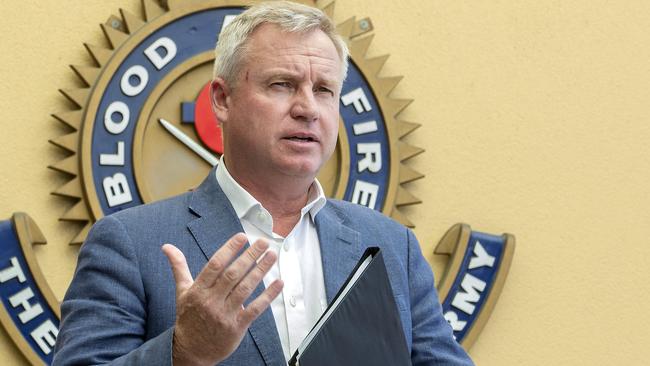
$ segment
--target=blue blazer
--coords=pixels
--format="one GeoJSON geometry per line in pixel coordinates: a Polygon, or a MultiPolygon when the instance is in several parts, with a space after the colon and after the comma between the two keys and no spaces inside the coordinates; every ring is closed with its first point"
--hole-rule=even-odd
{"type": "MultiPolygon", "coordinates": [[[[169,265],[161,250],[162,243],[173,243],[185,254],[192,274],[197,275],[215,251],[233,235],[243,229],[230,203],[219,186],[213,170],[196,190],[165,200],[129,209],[104,217],[94,225],[79,253],[77,268],[62,305],[62,319],[56,345],[53,365],[83,365],[107,363],[118,365],[171,365],[173,325],[175,320],[175,282],[169,265]]],[[[453,338],[451,328],[443,317],[434,285],[433,275],[412,232],[401,225],[373,210],[343,201],[329,200],[315,218],[320,242],[327,299],[330,303],[367,246],[379,246],[382,251],[414,365],[472,365],[471,360],[453,338]]],[[[222,365],[286,365],[272,312],[269,307],[251,326],[237,349],[222,365]]],[[[261,283],[253,294],[252,299],[263,291],[264,287],[261,283]]]]}

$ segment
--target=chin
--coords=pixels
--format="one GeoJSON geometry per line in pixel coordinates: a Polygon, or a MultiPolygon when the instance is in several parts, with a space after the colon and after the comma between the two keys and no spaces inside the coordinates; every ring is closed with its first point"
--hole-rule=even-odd
{"type": "Polygon", "coordinates": [[[322,165],[312,161],[306,162],[296,162],[294,161],[283,166],[283,171],[287,173],[287,175],[293,176],[297,178],[310,178],[312,179],[316,177],[322,165]]]}

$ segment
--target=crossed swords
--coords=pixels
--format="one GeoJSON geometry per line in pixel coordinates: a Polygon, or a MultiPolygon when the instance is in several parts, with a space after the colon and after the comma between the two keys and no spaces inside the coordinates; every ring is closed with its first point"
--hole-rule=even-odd
{"type": "Polygon", "coordinates": [[[173,136],[212,166],[216,166],[220,160],[208,151],[186,134],[166,120],[162,118],[159,118],[159,121],[164,128],[173,136]]]}

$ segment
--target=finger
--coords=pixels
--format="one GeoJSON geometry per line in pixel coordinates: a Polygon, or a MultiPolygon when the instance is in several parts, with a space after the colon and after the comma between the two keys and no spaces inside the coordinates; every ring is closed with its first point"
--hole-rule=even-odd
{"type": "Polygon", "coordinates": [[[213,286],[216,280],[234,259],[244,246],[247,240],[246,235],[242,233],[237,233],[230,238],[219,250],[214,253],[208,262],[197,276],[196,281],[197,285],[206,288],[213,286]]]}
{"type": "Polygon", "coordinates": [[[230,305],[232,309],[235,309],[242,306],[243,302],[250,296],[266,274],[273,266],[277,259],[277,254],[272,251],[267,251],[256,265],[233,289],[226,300],[230,305]]]}
{"type": "Polygon", "coordinates": [[[222,274],[216,282],[214,288],[215,293],[223,294],[224,301],[233,289],[253,267],[260,256],[267,250],[269,245],[265,240],[259,239],[245,251],[229,266],[224,270],[222,274]]]}
{"type": "Polygon", "coordinates": [[[271,303],[281,292],[284,285],[283,280],[277,279],[261,294],[251,302],[248,305],[245,309],[241,310],[240,316],[239,318],[240,326],[247,327],[266,310],[271,303]]]}
{"type": "Polygon", "coordinates": [[[177,293],[183,292],[193,285],[193,281],[192,276],[187,264],[184,254],[172,244],[164,244],[162,247],[162,252],[166,255],[172,270],[176,285],[176,289],[177,293]]]}

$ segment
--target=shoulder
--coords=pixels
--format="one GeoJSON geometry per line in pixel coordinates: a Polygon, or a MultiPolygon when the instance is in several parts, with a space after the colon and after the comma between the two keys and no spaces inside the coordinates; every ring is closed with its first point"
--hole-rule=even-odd
{"type": "Polygon", "coordinates": [[[347,201],[332,199],[328,199],[328,204],[326,207],[333,210],[343,219],[345,224],[350,224],[353,226],[367,227],[374,228],[379,228],[383,231],[396,231],[403,232],[407,230],[406,227],[380,212],[361,205],[352,203],[347,201]]]}
{"type": "Polygon", "coordinates": [[[380,212],[367,207],[345,201],[328,199],[328,204],[323,208],[328,216],[334,215],[339,224],[358,233],[364,245],[371,246],[378,246],[396,253],[403,253],[398,255],[402,258],[402,254],[408,251],[408,246],[411,239],[410,230],[396,221],[380,212]]]}
{"type": "Polygon", "coordinates": [[[191,192],[187,192],[182,194],[165,199],[125,209],[105,217],[116,220],[127,226],[136,225],[142,225],[148,223],[153,223],[161,221],[173,221],[182,217],[187,217],[190,213],[188,208],[191,192]]]}
{"type": "Polygon", "coordinates": [[[106,216],[98,220],[91,229],[86,240],[86,244],[103,240],[117,241],[123,244],[130,242],[138,242],[137,248],[146,248],[150,242],[157,245],[159,241],[164,239],[173,240],[182,232],[187,223],[195,217],[188,207],[188,202],[192,192],[188,192],[170,198],[125,209],[106,216]]]}

